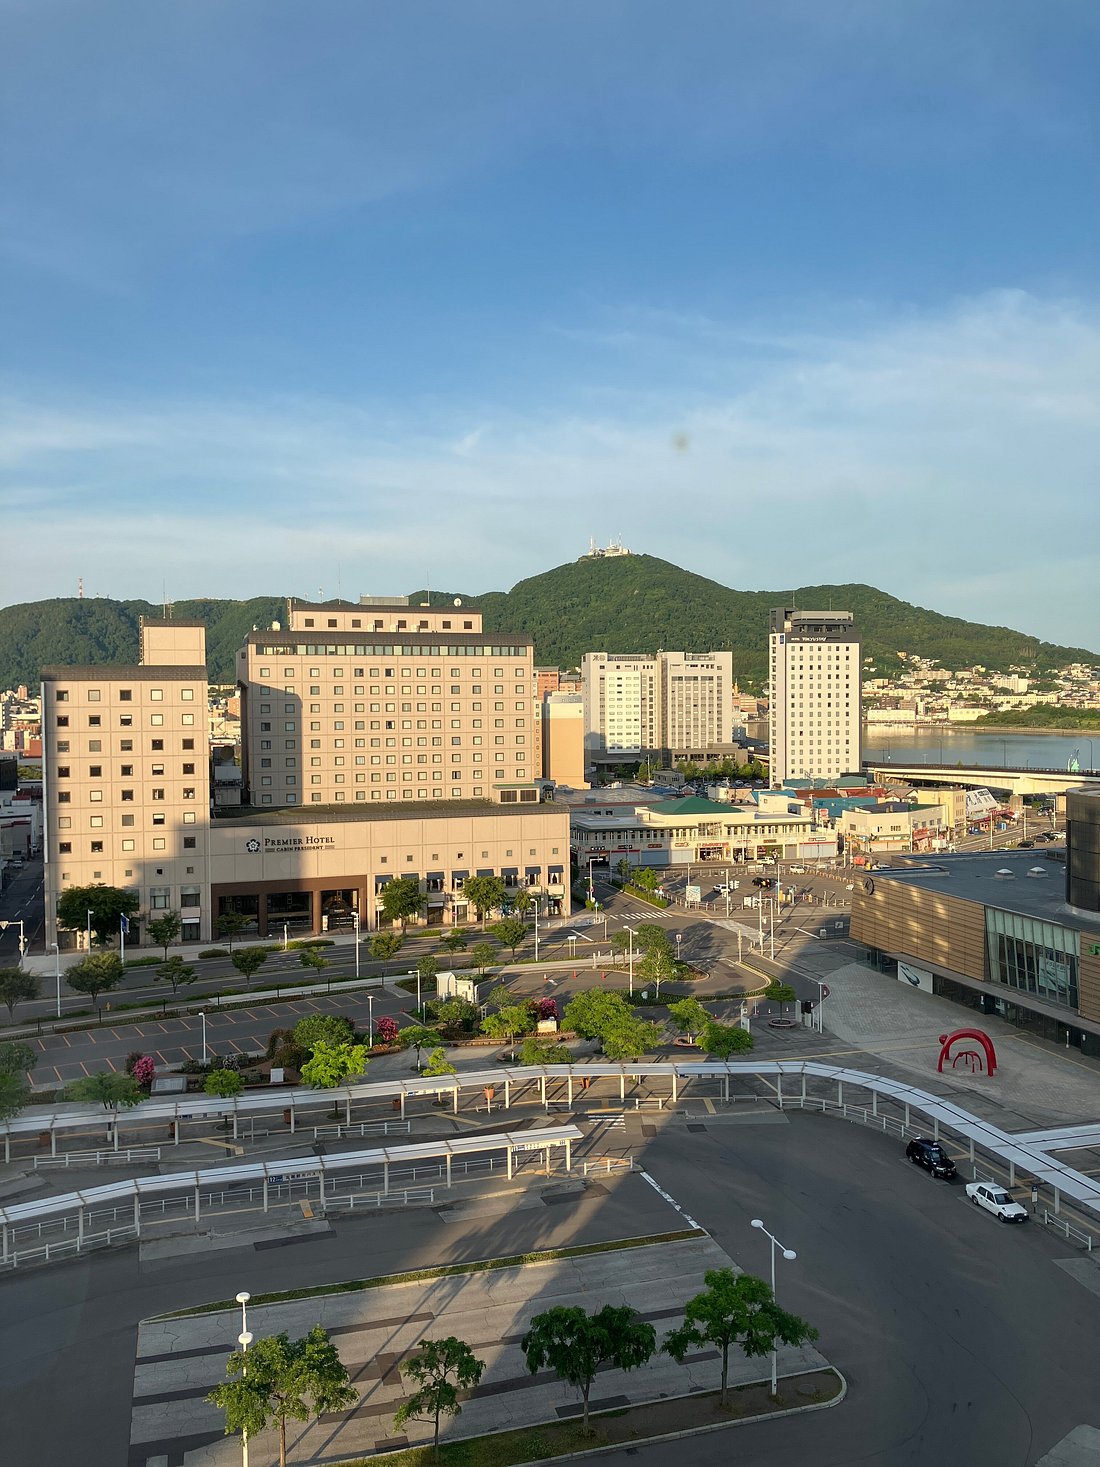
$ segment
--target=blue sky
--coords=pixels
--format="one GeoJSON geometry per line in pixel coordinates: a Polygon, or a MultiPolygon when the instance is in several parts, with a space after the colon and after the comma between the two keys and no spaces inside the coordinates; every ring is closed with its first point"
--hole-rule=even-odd
{"type": "Polygon", "coordinates": [[[911,0],[714,0],[555,0],[348,0],[0,0],[0,507],[50,531],[35,553],[2,561],[0,602],[88,592],[115,596],[299,594],[505,588],[612,536],[739,588],[861,580],[928,607],[1100,649],[1100,598],[1096,597],[1100,446],[1100,197],[1095,150],[1100,13],[1091,0],[911,0]]]}

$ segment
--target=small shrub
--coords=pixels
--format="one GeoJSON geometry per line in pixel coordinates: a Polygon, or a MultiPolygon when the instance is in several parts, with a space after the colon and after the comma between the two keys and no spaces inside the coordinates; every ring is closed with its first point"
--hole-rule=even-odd
{"type": "Polygon", "coordinates": [[[149,1090],[155,1075],[156,1066],[152,1057],[148,1055],[142,1055],[135,1062],[131,1073],[136,1082],[145,1090],[149,1090]]]}
{"type": "Polygon", "coordinates": [[[143,1056],[143,1051],[136,1050],[128,1053],[125,1065],[125,1072],[130,1075],[134,1075],[134,1069],[137,1063],[143,1056]]]}
{"type": "Polygon", "coordinates": [[[218,947],[214,947],[199,951],[197,955],[199,959],[228,957],[229,953],[228,949],[218,947]]]}

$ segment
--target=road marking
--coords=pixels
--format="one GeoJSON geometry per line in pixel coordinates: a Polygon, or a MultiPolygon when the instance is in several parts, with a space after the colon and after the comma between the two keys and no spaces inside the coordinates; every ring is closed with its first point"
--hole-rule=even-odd
{"type": "Polygon", "coordinates": [[[679,1213],[683,1216],[691,1227],[704,1231],[700,1226],[672,1196],[660,1186],[647,1171],[643,1170],[639,1173],[643,1179],[665,1200],[679,1213]]]}
{"type": "Polygon", "coordinates": [[[708,1114],[716,1114],[716,1108],[712,1100],[704,1098],[704,1106],[708,1114]]]}

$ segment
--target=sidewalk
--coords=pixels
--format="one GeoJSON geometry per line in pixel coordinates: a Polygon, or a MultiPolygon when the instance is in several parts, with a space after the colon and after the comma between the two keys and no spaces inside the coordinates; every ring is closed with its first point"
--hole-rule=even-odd
{"type": "Polygon", "coordinates": [[[974,1113],[994,1121],[1008,1131],[1073,1122],[1100,1120],[1100,1071],[1071,1052],[1063,1056],[1013,1025],[903,984],[832,948],[814,944],[785,955],[784,967],[827,980],[830,992],[822,1011],[825,1040],[837,1040],[820,1053],[821,1036],[815,1036],[815,1058],[831,1056],[859,1069],[861,1051],[937,1094],[947,1094],[974,1113]],[[997,1071],[992,1077],[959,1069],[936,1073],[941,1035],[969,1026],[979,1028],[991,1037],[997,1052],[997,1071]]]}

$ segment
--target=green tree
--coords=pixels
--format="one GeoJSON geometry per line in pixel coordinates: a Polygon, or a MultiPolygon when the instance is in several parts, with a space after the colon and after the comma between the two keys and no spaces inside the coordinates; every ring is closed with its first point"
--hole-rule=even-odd
{"type": "Polygon", "coordinates": [[[616,872],[622,884],[625,885],[630,883],[632,869],[630,859],[624,855],[616,864],[616,872]]]}
{"type": "Polygon", "coordinates": [[[635,930],[636,941],[635,948],[643,954],[657,950],[665,950],[671,952],[672,946],[669,936],[665,928],[659,924],[652,922],[640,923],[635,930]]]}
{"type": "Polygon", "coordinates": [[[492,926],[490,930],[494,938],[503,946],[509,947],[514,961],[516,952],[527,936],[527,926],[519,917],[508,917],[502,919],[492,926]]]}
{"type": "Polygon", "coordinates": [[[433,1452],[438,1458],[440,1424],[442,1415],[457,1416],[462,1410],[457,1392],[472,1389],[480,1382],[486,1363],[475,1357],[468,1344],[454,1336],[438,1340],[421,1340],[416,1353],[400,1364],[401,1373],[418,1381],[418,1389],[402,1401],[394,1417],[394,1428],[400,1431],[410,1419],[434,1421],[433,1452]]]}
{"type": "Polygon", "coordinates": [[[225,1435],[243,1432],[252,1439],[274,1421],[279,1427],[279,1467],[286,1467],[286,1420],[304,1421],[349,1409],[358,1402],[357,1392],[350,1387],[348,1373],[326,1331],[318,1324],[303,1338],[291,1342],[287,1333],[255,1340],[247,1352],[234,1352],[227,1361],[226,1374],[230,1379],[210,1392],[206,1399],[225,1412],[225,1435]]]}
{"type": "Polygon", "coordinates": [[[535,900],[528,888],[520,887],[513,894],[511,904],[515,913],[522,918],[534,905],[535,900]]]}
{"type": "Polygon", "coordinates": [[[461,929],[452,927],[441,940],[441,946],[447,949],[451,954],[466,949],[468,942],[467,936],[461,929]]]}
{"type": "Polygon", "coordinates": [[[329,965],[329,960],[316,947],[306,947],[299,950],[299,961],[301,966],[317,972],[321,971],[329,965]]]}
{"type": "Polygon", "coordinates": [[[309,1060],[301,1067],[301,1077],[305,1083],[315,1088],[334,1088],[350,1079],[364,1074],[368,1064],[368,1048],[365,1044],[341,1043],[334,1044],[322,1039],[314,1042],[309,1060]]]}
{"type": "Polygon", "coordinates": [[[624,956],[628,955],[631,949],[632,941],[632,934],[624,929],[611,934],[609,941],[609,946],[617,955],[624,956]]]}
{"type": "Polygon", "coordinates": [[[425,955],[418,960],[416,967],[422,983],[427,984],[434,980],[439,970],[439,962],[437,958],[431,955],[425,955]]]}
{"type": "Polygon", "coordinates": [[[472,1033],[477,1025],[479,1014],[478,1007],[465,998],[453,997],[435,1005],[435,1019],[448,1031],[452,1033],[464,1032],[472,1033]]]}
{"type": "Polygon", "coordinates": [[[377,961],[386,961],[393,957],[400,950],[403,940],[400,934],[390,931],[378,931],[373,934],[369,943],[370,956],[377,961]]]}
{"type": "Polygon", "coordinates": [[[399,1031],[398,1041],[403,1049],[415,1048],[417,1069],[420,1070],[420,1055],[422,1048],[429,1046],[438,1046],[440,1035],[436,1029],[421,1025],[409,1025],[399,1031]]]}
{"type": "Polygon", "coordinates": [[[557,1064],[569,1064],[573,1062],[573,1055],[567,1046],[543,1040],[533,1034],[524,1039],[520,1052],[520,1060],[523,1065],[542,1066],[557,1064]]]}
{"type": "Polygon", "coordinates": [[[532,1026],[532,1017],[530,1009],[526,1005],[508,1004],[481,1021],[481,1029],[487,1036],[501,1042],[511,1043],[517,1035],[528,1032],[532,1026]]]}
{"type": "Polygon", "coordinates": [[[114,1111],[135,1106],[145,1098],[140,1086],[133,1076],[112,1070],[107,1070],[77,1079],[66,1086],[63,1093],[66,1100],[82,1102],[99,1102],[108,1110],[114,1111]]]}
{"type": "Polygon", "coordinates": [[[688,997],[669,1004],[669,1017],[679,1032],[693,1037],[701,1033],[712,1017],[699,1000],[693,997],[688,997]]]}
{"type": "Polygon", "coordinates": [[[495,947],[491,943],[484,941],[475,944],[471,952],[471,958],[478,971],[479,975],[483,975],[485,971],[494,961],[497,955],[495,947]]]}
{"type": "Polygon", "coordinates": [[[668,945],[655,945],[645,952],[635,970],[636,974],[646,986],[652,985],[658,1000],[662,983],[676,977],[676,961],[668,945]]]}
{"type": "Polygon", "coordinates": [[[72,991],[89,997],[97,1005],[100,994],[112,991],[121,981],[124,975],[124,968],[120,957],[114,952],[90,953],[67,971],[64,979],[72,991]]]}
{"type": "Polygon", "coordinates": [[[208,1073],[204,1080],[204,1091],[208,1096],[223,1098],[233,1098],[239,1095],[244,1087],[244,1081],[239,1071],[222,1068],[208,1073]]]}
{"type": "Polygon", "coordinates": [[[140,903],[135,893],[114,887],[99,884],[69,888],[62,893],[57,903],[57,915],[60,925],[69,930],[84,930],[90,921],[94,939],[100,943],[108,943],[119,936],[121,916],[132,917],[138,910],[140,903]]]}
{"type": "Polygon", "coordinates": [[[489,913],[500,908],[506,900],[507,889],[502,878],[495,876],[476,876],[465,879],[463,890],[463,895],[474,907],[483,926],[489,913]]]}
{"type": "Polygon", "coordinates": [[[531,1374],[548,1365],[559,1377],[580,1391],[583,1405],[583,1432],[589,1434],[589,1397],[592,1384],[601,1366],[607,1365],[620,1370],[632,1370],[647,1363],[656,1351],[656,1333],[633,1308],[606,1305],[589,1316],[581,1307],[556,1307],[533,1317],[520,1345],[531,1374]]]}
{"type": "Polygon", "coordinates": [[[797,994],[794,988],[790,985],[777,980],[771,980],[763,996],[768,1000],[780,1004],[781,1015],[784,1011],[787,1004],[796,1001],[797,994]]]}
{"type": "Polygon", "coordinates": [[[749,1052],[753,1047],[753,1035],[738,1025],[720,1023],[711,1019],[699,1034],[699,1046],[710,1057],[717,1060],[725,1060],[734,1054],[749,1052]]]}
{"type": "Polygon", "coordinates": [[[177,954],[168,959],[161,965],[157,969],[155,976],[157,980],[168,982],[171,986],[173,997],[177,994],[179,988],[188,986],[196,980],[196,969],[186,963],[182,956],[177,954]]]}
{"type": "Polygon", "coordinates": [[[304,1016],[298,1020],[293,1029],[293,1042],[308,1051],[320,1040],[334,1045],[354,1042],[355,1032],[354,1025],[346,1016],[322,1013],[312,1013],[304,1016]]]}
{"type": "Polygon", "coordinates": [[[439,1077],[457,1073],[457,1067],[447,1060],[444,1046],[438,1046],[430,1052],[427,1064],[423,1071],[424,1075],[430,1077],[439,1077]]]}
{"type": "Polygon", "coordinates": [[[182,919],[177,911],[163,911],[158,916],[149,918],[146,924],[146,932],[151,941],[158,945],[162,946],[164,959],[168,961],[168,947],[178,939],[182,930],[182,919]]]}
{"type": "Polygon", "coordinates": [[[264,948],[253,944],[231,953],[231,962],[234,967],[245,979],[246,983],[250,984],[252,976],[265,964],[268,955],[264,948]]]}
{"type": "Polygon", "coordinates": [[[235,938],[243,933],[251,924],[251,919],[244,914],[236,911],[227,911],[220,914],[217,920],[217,931],[219,935],[228,939],[231,954],[235,938]]]}
{"type": "Polygon", "coordinates": [[[420,915],[427,907],[427,897],[420,889],[418,880],[412,877],[402,877],[386,882],[381,891],[381,904],[383,917],[390,922],[400,921],[403,935],[405,933],[409,919],[420,915]]]}
{"type": "Polygon", "coordinates": [[[625,1018],[609,1026],[601,1036],[601,1045],[604,1053],[612,1062],[625,1063],[639,1058],[658,1043],[660,1032],[657,1025],[630,1014],[625,1018]]]}
{"type": "Polygon", "coordinates": [[[634,869],[631,883],[635,888],[652,895],[660,884],[660,878],[654,868],[646,866],[639,866],[634,869]]]}
{"type": "Polygon", "coordinates": [[[731,1269],[707,1270],[704,1276],[705,1290],[688,1301],[684,1311],[684,1323],[666,1336],[663,1349],[681,1364],[688,1353],[709,1344],[720,1349],[722,1362],[720,1405],[726,1407],[728,1400],[728,1359],[730,1347],[736,1343],[750,1359],[770,1354],[777,1341],[792,1347],[816,1339],[819,1332],[803,1319],[778,1308],[770,1287],[764,1280],[749,1274],[735,1275],[731,1269]]]}
{"type": "Polygon", "coordinates": [[[27,1076],[34,1067],[37,1057],[28,1045],[18,1042],[0,1043],[0,1121],[8,1120],[24,1108],[31,1098],[32,1092],[27,1076]]]}
{"type": "Polygon", "coordinates": [[[565,1007],[563,1021],[565,1028],[587,1039],[602,1040],[604,1033],[611,1028],[633,1017],[633,1011],[619,992],[601,989],[590,989],[577,994],[565,1007]]]}
{"type": "Polygon", "coordinates": [[[39,989],[39,981],[34,975],[18,967],[0,968],[0,1002],[7,1007],[10,1018],[14,1019],[14,1009],[18,1003],[32,1000],[38,997],[39,989]]]}

